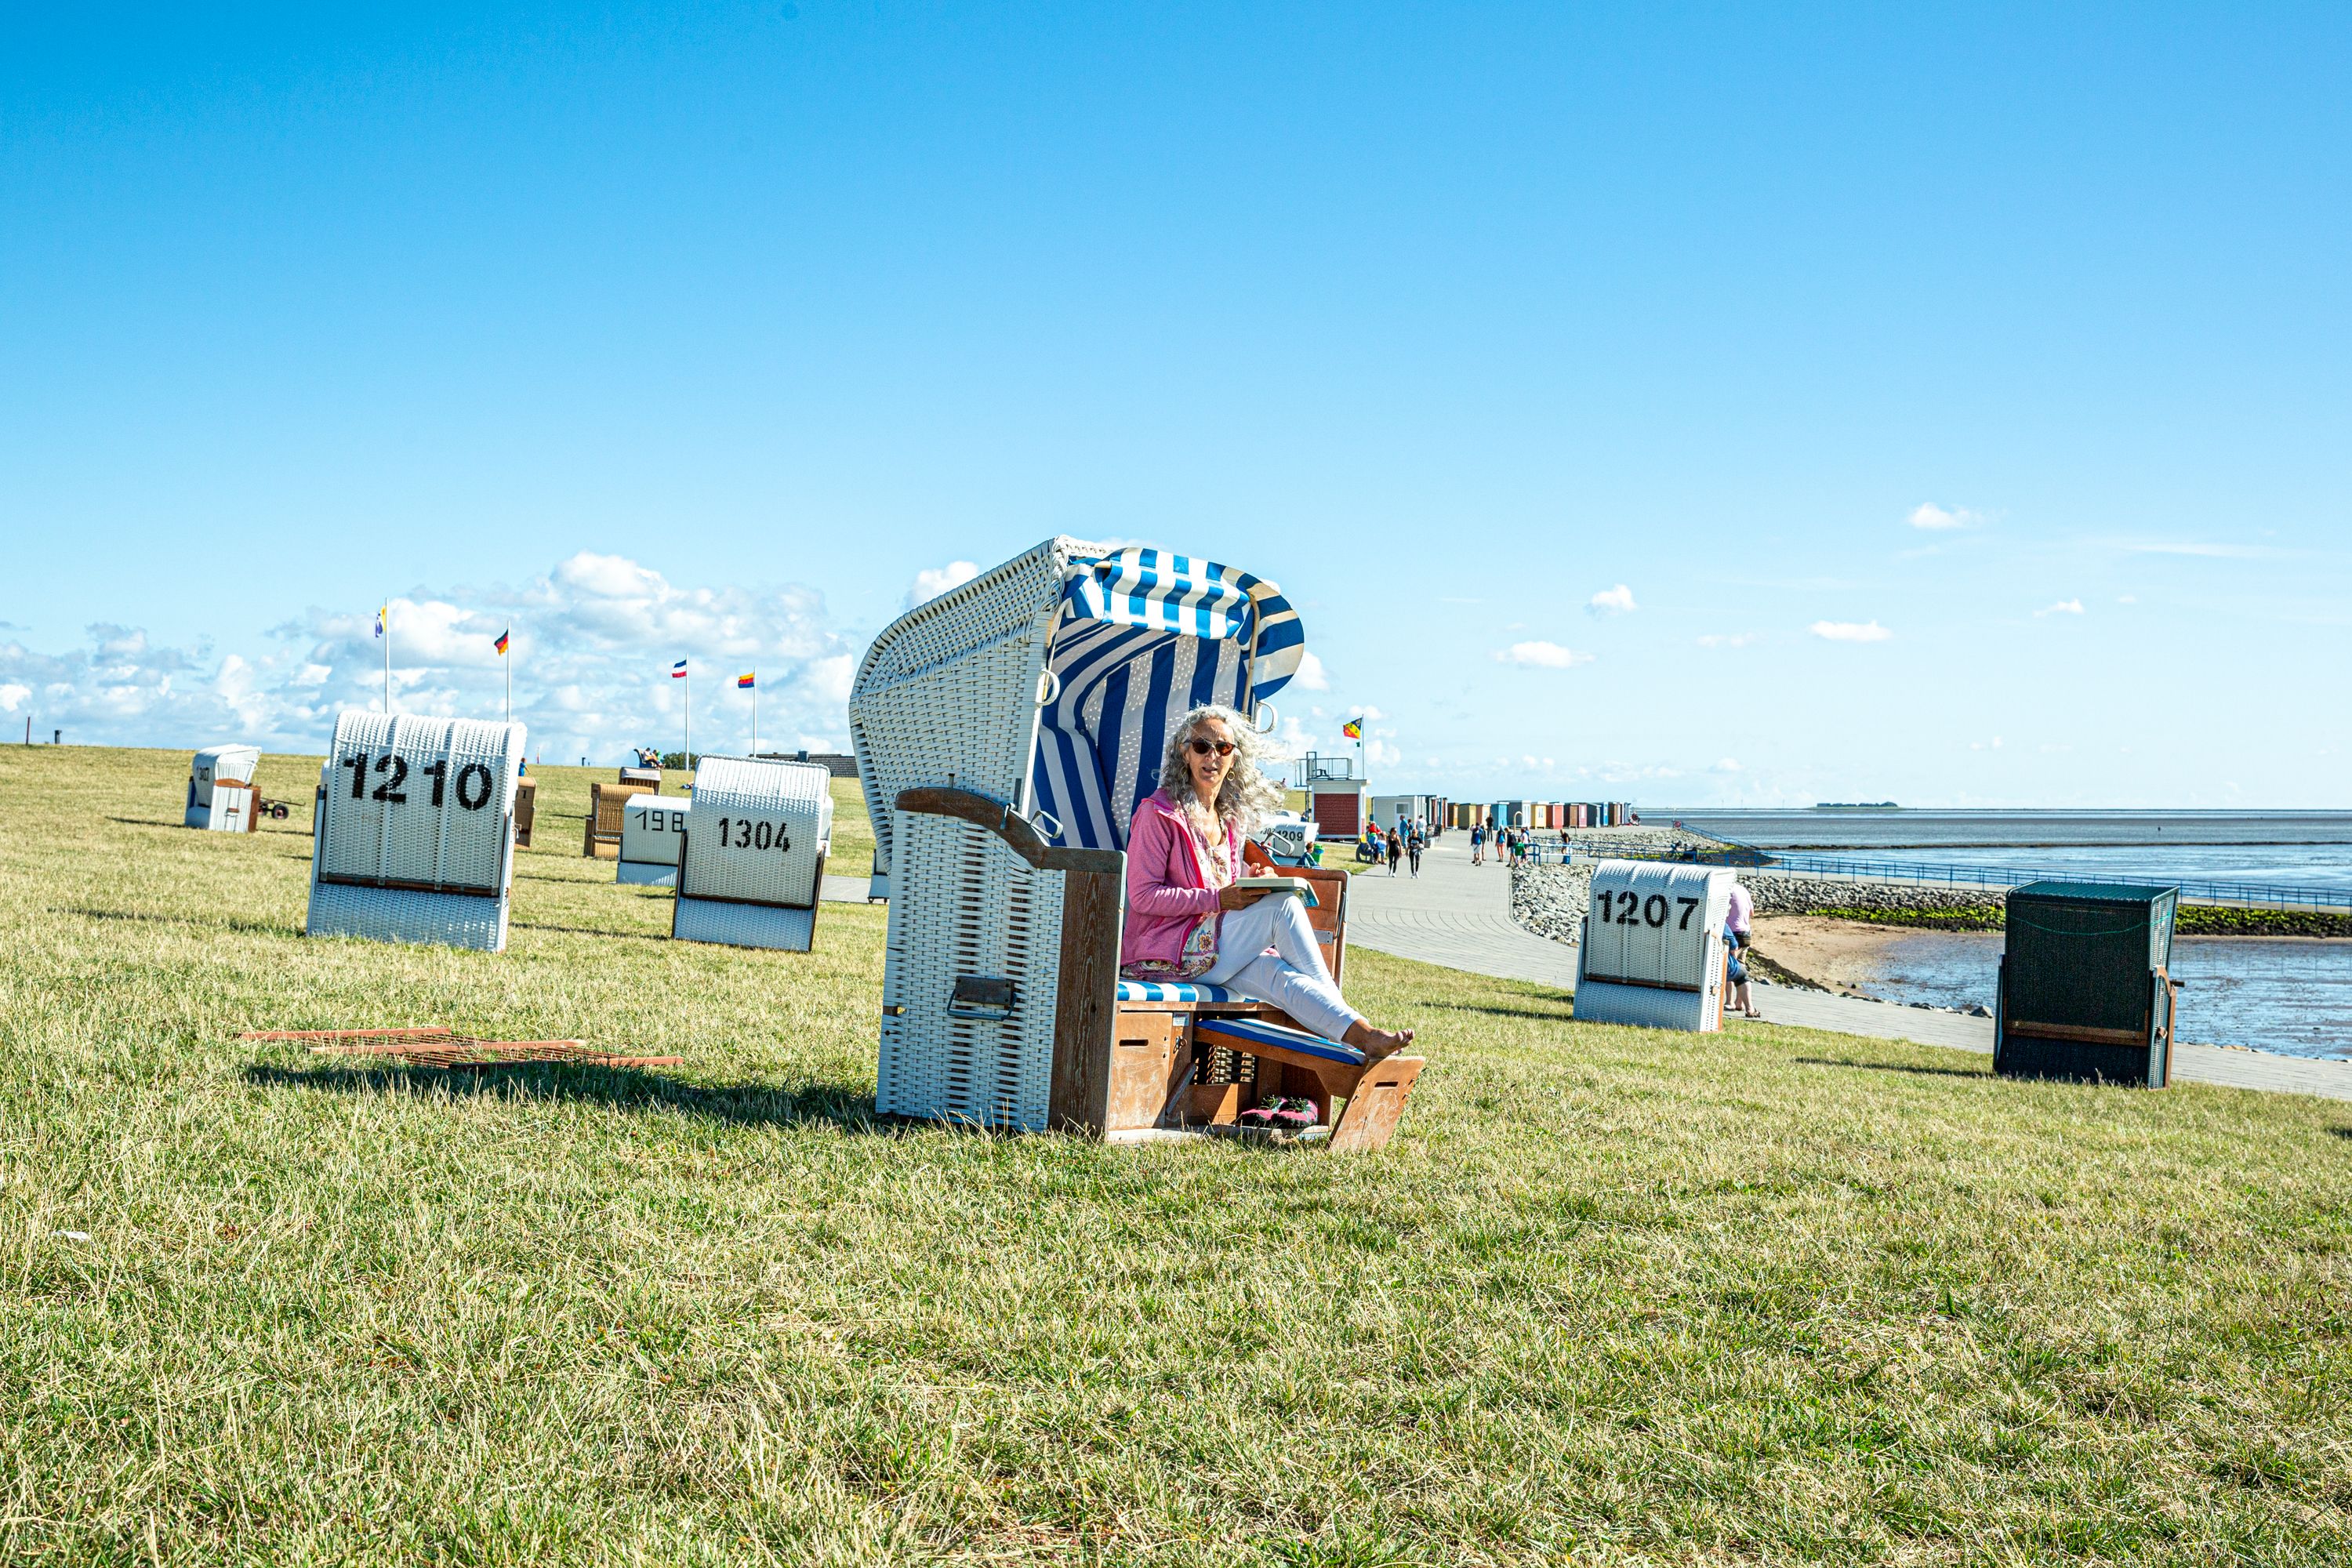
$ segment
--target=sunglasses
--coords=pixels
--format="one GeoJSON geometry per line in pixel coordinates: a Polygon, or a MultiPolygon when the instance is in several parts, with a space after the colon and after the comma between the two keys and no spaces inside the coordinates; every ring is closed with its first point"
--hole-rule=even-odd
{"type": "Polygon", "coordinates": [[[1213,742],[1195,737],[1187,742],[1193,754],[1204,757],[1213,752],[1221,757],[1230,755],[1235,749],[1234,743],[1230,742],[1213,742]]]}

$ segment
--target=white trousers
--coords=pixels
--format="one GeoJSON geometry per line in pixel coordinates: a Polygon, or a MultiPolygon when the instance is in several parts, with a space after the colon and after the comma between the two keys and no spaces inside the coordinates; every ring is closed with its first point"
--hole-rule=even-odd
{"type": "Polygon", "coordinates": [[[1279,1007],[1307,1031],[1338,1041],[1362,1016],[1346,1005],[1329,971],[1305,911],[1303,900],[1288,895],[1266,896],[1242,909],[1223,911],[1219,921],[1217,963],[1202,979],[1279,1007]]]}

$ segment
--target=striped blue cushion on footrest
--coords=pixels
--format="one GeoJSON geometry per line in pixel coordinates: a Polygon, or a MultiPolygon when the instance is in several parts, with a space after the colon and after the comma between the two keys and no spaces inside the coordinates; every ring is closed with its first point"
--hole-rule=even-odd
{"type": "Polygon", "coordinates": [[[1196,983],[1145,981],[1121,978],[1118,984],[1117,1000],[1120,1002],[1193,1004],[1222,1004],[1244,1000],[1225,987],[1196,983]]]}
{"type": "Polygon", "coordinates": [[[1297,1029],[1248,1018],[1202,1017],[1194,1022],[1194,1038],[1248,1053],[1251,1046],[1272,1046],[1349,1066],[1362,1066],[1366,1059],[1360,1050],[1297,1029]]]}

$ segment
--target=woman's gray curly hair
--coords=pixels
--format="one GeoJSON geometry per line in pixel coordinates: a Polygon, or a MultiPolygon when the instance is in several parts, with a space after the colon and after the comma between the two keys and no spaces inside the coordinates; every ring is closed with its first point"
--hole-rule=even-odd
{"type": "Polygon", "coordinates": [[[1262,771],[1265,764],[1280,764],[1288,759],[1249,719],[1229,706],[1205,705],[1188,711],[1172,729],[1166,747],[1160,787],[1181,805],[1194,799],[1186,746],[1199,725],[1209,720],[1222,721],[1235,744],[1233,764],[1221,786],[1215,805],[1219,818],[1234,820],[1244,837],[1247,837],[1267,819],[1286,810],[1286,794],[1262,771]]]}

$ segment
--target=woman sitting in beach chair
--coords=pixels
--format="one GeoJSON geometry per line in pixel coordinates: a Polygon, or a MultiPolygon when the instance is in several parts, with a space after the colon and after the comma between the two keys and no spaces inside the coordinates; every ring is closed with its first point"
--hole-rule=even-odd
{"type": "Polygon", "coordinates": [[[1171,733],[1157,791],[1138,805],[1129,829],[1121,973],[1134,980],[1192,982],[1218,986],[1278,1007],[1309,1032],[1356,1048],[1369,1063],[1409,1046],[1412,1032],[1376,1029],[1344,1001],[1297,895],[1234,885],[1250,872],[1278,875],[1280,870],[1248,838],[1259,821],[1282,808],[1282,796],[1258,767],[1265,743],[1258,731],[1232,708],[1213,705],[1192,709],[1171,733]]]}

